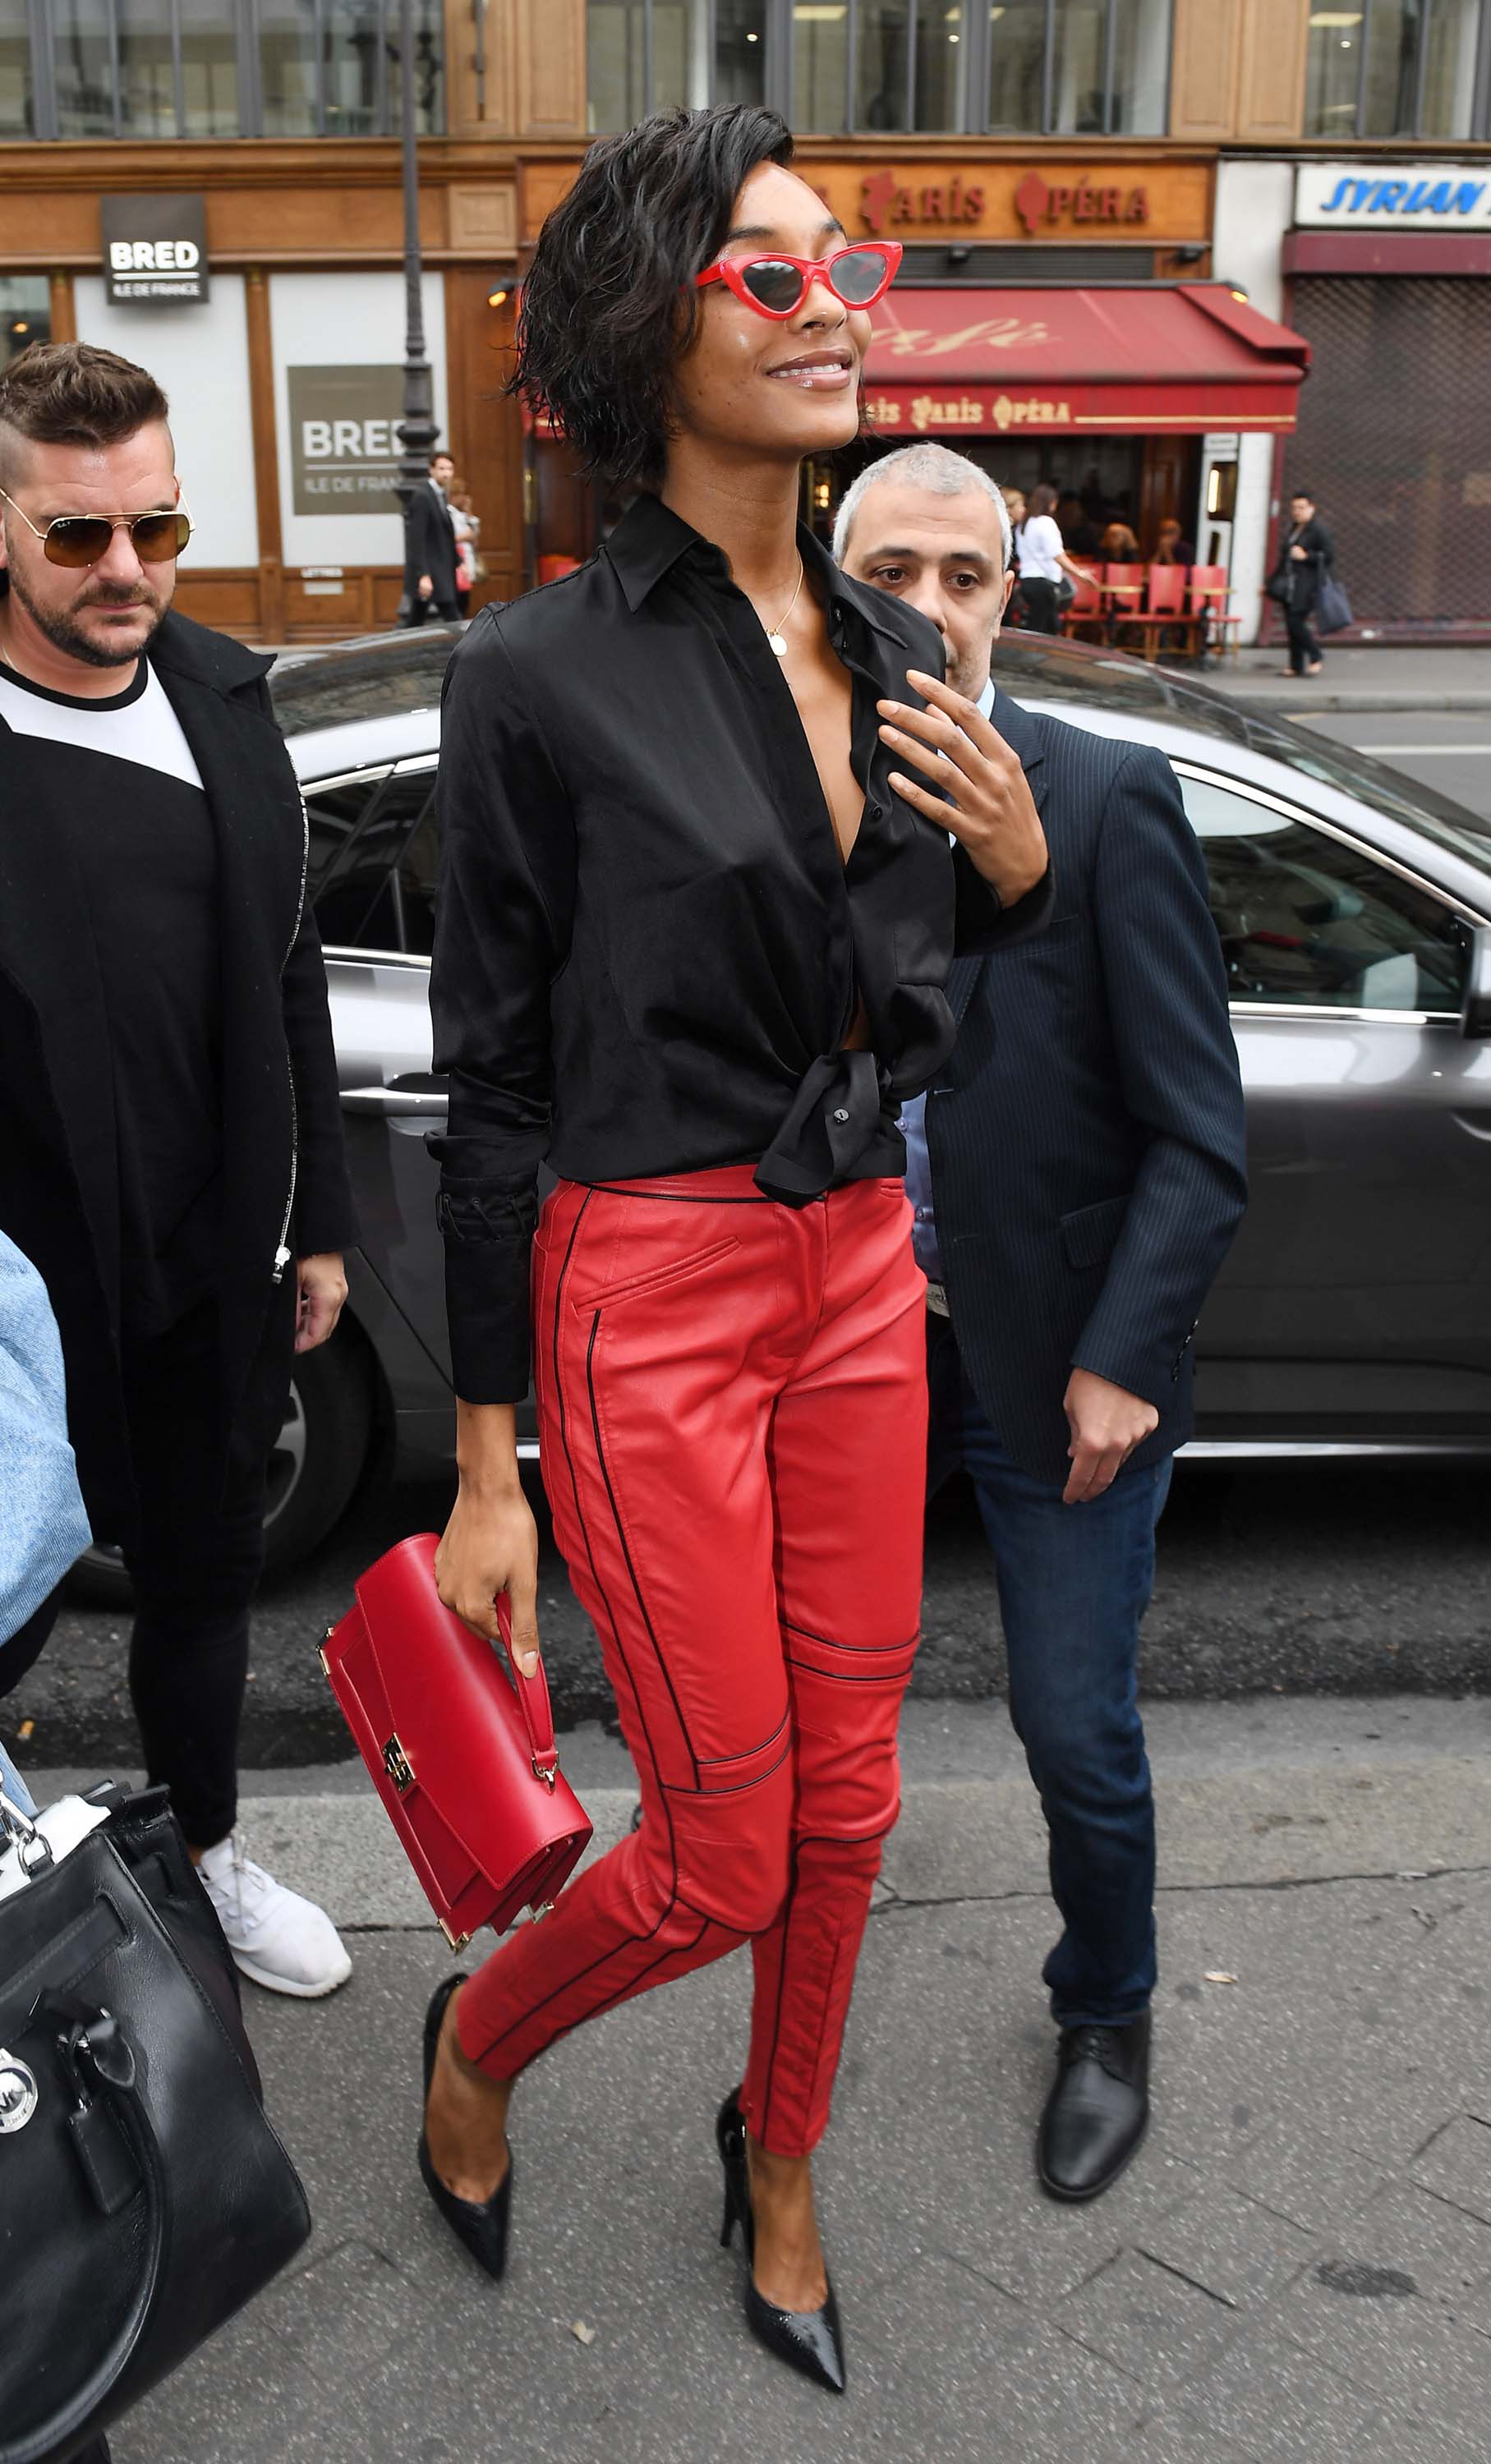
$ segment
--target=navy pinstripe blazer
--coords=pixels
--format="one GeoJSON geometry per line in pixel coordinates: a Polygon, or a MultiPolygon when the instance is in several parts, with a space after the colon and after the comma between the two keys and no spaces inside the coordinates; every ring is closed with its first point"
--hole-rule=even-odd
{"type": "Polygon", "coordinates": [[[1181,1443],[1193,1427],[1191,1338],[1201,1307],[1242,1215],[1246,1198],[1245,1117],[1219,944],[1209,909],[1204,863],[1169,764],[1157,750],[1110,739],[1029,712],[997,691],[991,721],[1021,759],[1051,847],[1056,884],[1055,914],[1046,932],[993,957],[955,960],[947,990],[960,1027],[955,1051],[927,1094],[926,1124],[938,1237],[954,1330],[972,1385],[1011,1456],[1037,1479],[1065,1482],[1070,1436],[1061,1401],[1073,1365],[1087,1368],[1154,1403],[1161,1420],[1133,1462],[1152,1462],[1181,1443]]]}

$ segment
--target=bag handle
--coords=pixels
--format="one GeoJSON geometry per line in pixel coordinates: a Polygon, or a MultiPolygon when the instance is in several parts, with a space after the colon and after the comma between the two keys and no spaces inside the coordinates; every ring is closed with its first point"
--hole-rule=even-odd
{"type": "Polygon", "coordinates": [[[513,1679],[527,1738],[533,1773],[552,1793],[555,1784],[559,1761],[551,1703],[542,1654],[538,1656],[532,1676],[527,1678],[518,1664],[512,1642],[510,1610],[505,1594],[499,1595],[496,1605],[500,1631],[513,1679]]]}
{"type": "MultiPolygon", "coordinates": [[[[70,2047],[74,2062],[84,2062],[96,2085],[108,2095],[139,2164],[146,2208],[146,2246],[135,2298],[111,2347],[83,2385],[43,2425],[17,2441],[7,2441],[0,2421],[0,2464],[38,2464],[83,2430],[122,2377],[147,2329],[159,2289],[167,2233],[167,2194],[158,2144],[140,2092],[135,2055],[115,2017],[98,2009],[72,2026],[62,2042],[70,2047]]],[[[50,2015],[43,1998],[42,2016],[50,2015]]]]}

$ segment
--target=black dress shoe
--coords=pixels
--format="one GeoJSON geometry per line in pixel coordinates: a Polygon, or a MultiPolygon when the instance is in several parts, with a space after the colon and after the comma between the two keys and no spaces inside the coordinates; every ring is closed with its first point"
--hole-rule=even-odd
{"type": "Polygon", "coordinates": [[[1135,2155],[1147,2128],[1150,2018],[1147,2013],[1124,2027],[1084,2025],[1063,2031],[1057,2051],[1057,2077],[1047,2100],[1037,2135],[1036,2159],[1040,2186],[1054,2199],[1073,2203],[1094,2199],[1109,2188],[1135,2155]]]}
{"type": "MultiPolygon", "coordinates": [[[[418,2145],[418,2169],[437,2210],[477,2262],[494,2280],[501,2277],[505,2266],[513,2171],[511,2155],[503,2179],[486,2202],[461,2200],[441,2181],[430,2156],[426,2134],[422,2127],[418,2145]]],[[[442,2026],[450,1998],[465,1979],[462,1972],[442,1981],[429,2005],[424,2029],[424,2086],[427,2101],[442,2026]]]]}
{"type": "MultiPolygon", "coordinates": [[[[831,2282],[823,2308],[810,2313],[786,2310],[768,2301],[756,2287],[753,2275],[748,2274],[744,2305],[747,2322],[762,2344],[794,2368],[835,2393],[844,2393],[846,2377],[839,2313],[831,2282]]],[[[720,2244],[729,2247],[737,2222],[741,2225],[748,2263],[753,2262],[754,2231],[750,2198],[746,2127],[735,2091],[723,2103],[717,2121],[717,2141],[724,2175],[724,2207],[720,2244]]]]}

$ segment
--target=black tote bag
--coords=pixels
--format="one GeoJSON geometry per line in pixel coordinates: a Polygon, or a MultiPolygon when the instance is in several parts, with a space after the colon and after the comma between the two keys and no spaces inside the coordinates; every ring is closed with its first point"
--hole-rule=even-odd
{"type": "Polygon", "coordinates": [[[307,2239],[311,2223],[302,2187],[263,2111],[228,1949],[161,1791],[135,1797],[100,1790],[108,1819],[55,1860],[42,1835],[7,1804],[0,1815],[32,1879],[0,1903],[0,2464],[66,2464],[273,2278],[307,2239]]]}

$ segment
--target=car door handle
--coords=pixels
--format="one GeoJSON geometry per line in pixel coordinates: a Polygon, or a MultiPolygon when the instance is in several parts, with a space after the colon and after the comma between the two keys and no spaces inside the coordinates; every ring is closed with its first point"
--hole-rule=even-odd
{"type": "Polygon", "coordinates": [[[445,1117],[448,1111],[447,1093],[383,1085],[342,1089],[340,1096],[342,1108],[351,1113],[389,1116],[428,1115],[445,1117]]]}

